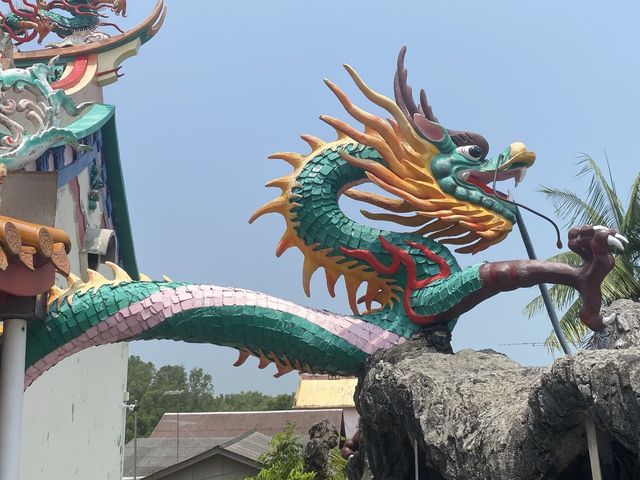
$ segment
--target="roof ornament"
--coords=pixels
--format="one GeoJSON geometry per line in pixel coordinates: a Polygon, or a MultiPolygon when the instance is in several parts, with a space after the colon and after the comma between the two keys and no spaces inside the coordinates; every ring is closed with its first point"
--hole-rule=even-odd
{"type": "MultiPolygon", "coordinates": [[[[58,57],[53,57],[48,64],[38,63],[25,69],[13,67],[5,69],[4,64],[0,72],[0,164],[4,164],[9,171],[19,170],[42,155],[50,148],[59,144],[68,144],[78,151],[84,151],[91,148],[81,144],[75,133],[62,125],[64,112],[71,117],[77,117],[93,103],[89,102],[77,104],[61,89],[56,90],[50,84],[48,78],[58,57]]],[[[3,61],[8,48],[2,48],[8,45],[7,36],[4,32],[0,32],[0,45],[3,61]]],[[[9,55],[6,64],[12,64],[11,59],[9,55]]]]}
{"type": "Polygon", "coordinates": [[[16,7],[13,0],[0,0],[9,6],[10,12],[6,13],[0,12],[0,28],[7,33],[17,46],[35,40],[40,45],[50,33],[56,34],[63,41],[50,43],[45,46],[53,48],[80,45],[108,39],[110,35],[97,29],[100,27],[112,27],[121,33],[125,33],[116,23],[104,21],[110,17],[104,11],[109,11],[115,15],[125,17],[127,6],[126,0],[36,0],[35,4],[23,0],[23,7],[16,7]]]}

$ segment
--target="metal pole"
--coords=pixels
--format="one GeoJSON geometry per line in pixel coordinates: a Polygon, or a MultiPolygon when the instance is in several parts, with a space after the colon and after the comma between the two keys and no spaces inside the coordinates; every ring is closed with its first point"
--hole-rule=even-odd
{"type": "Polygon", "coordinates": [[[138,425],[137,420],[138,422],[137,415],[137,405],[134,409],[134,470],[133,468],[134,474],[134,480],[137,480],[137,429],[138,425]]]}
{"type": "Polygon", "coordinates": [[[23,409],[25,360],[27,328],[27,321],[22,319],[11,319],[4,322],[2,361],[0,367],[0,480],[19,480],[20,476],[21,446],[21,441],[23,409]]]}
{"type": "Polygon", "coordinates": [[[176,463],[179,463],[179,424],[180,402],[180,394],[178,394],[177,397],[177,402],[176,423],[176,429],[177,433],[176,448],[176,463]]]}
{"type": "Polygon", "coordinates": [[[590,418],[585,419],[585,427],[587,435],[588,448],[590,460],[591,472],[593,480],[602,480],[601,466],[600,463],[599,452],[596,429],[594,421],[590,418]]]}
{"type": "MultiPolygon", "coordinates": [[[[551,321],[556,336],[565,354],[571,355],[571,349],[561,329],[557,315],[551,302],[548,290],[546,284],[538,284],[539,288],[549,317],[551,321]]],[[[537,258],[535,251],[522,216],[518,207],[516,207],[516,220],[527,252],[530,259],[536,260],[537,258]]]]}

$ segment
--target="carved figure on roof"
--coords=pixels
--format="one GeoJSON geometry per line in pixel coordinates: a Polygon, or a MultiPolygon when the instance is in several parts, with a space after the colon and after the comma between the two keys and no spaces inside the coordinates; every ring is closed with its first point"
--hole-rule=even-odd
{"type": "MultiPolygon", "coordinates": [[[[35,64],[25,69],[19,68],[0,69],[0,125],[4,127],[0,141],[0,163],[5,165],[9,171],[19,170],[57,144],[70,144],[74,149],[82,151],[89,147],[81,145],[75,133],[62,126],[64,112],[71,117],[77,117],[93,103],[87,102],[77,105],[62,89],[53,89],[48,80],[48,76],[57,59],[55,56],[48,64],[35,64]]],[[[6,35],[0,31],[1,36],[6,35]]]]}
{"type": "Polygon", "coordinates": [[[407,82],[403,49],[399,55],[395,83],[395,101],[372,90],[349,65],[344,67],[366,98],[391,114],[387,121],[358,107],[333,82],[325,81],[351,116],[365,126],[363,132],[334,117],[320,117],[337,131],[337,140],[326,142],[307,134],[302,137],[312,149],[308,154],[279,153],[270,157],[285,160],[294,168],[290,174],[266,184],[282,190],[279,196],[256,211],[250,222],[267,213],[281,213],[287,226],[275,254],[279,256],[294,246],[304,255],[303,282],[305,292],[310,295],[310,279],[316,269],[324,268],[329,292],[334,295],[337,280],[343,276],[353,314],[344,315],[313,309],[242,289],[165,281],[134,281],[115,264],[113,281],[91,271],[87,284],[70,275],[68,289],[51,292],[49,312],[43,323],[29,325],[26,384],[62,359],[89,346],[141,339],[170,339],[235,347],[240,353],[237,366],[253,355],[260,359],[260,369],[274,362],[279,376],[293,370],[344,375],[356,374],[372,352],[400,344],[424,328],[442,323],[452,329],[460,315],[497,293],[542,283],[564,283],[577,289],[584,299],[580,319],[593,330],[602,330],[605,321],[600,314],[600,283],[615,264],[610,249],[623,250],[626,239],[609,228],[584,226],[569,231],[569,247],[584,259],[582,267],[528,260],[482,263],[462,270],[446,245],[456,245],[458,253],[477,253],[500,242],[509,234],[516,219],[514,202],[494,187],[497,182],[509,179],[521,180],[536,156],[521,143],[513,143],[491,157],[488,142],[479,134],[447,129],[437,121],[423,91],[416,105],[407,82]],[[412,232],[395,232],[360,224],[343,214],[337,201],[342,194],[387,211],[382,213],[363,212],[369,219],[387,221],[413,228],[412,232]],[[353,187],[370,180],[389,195],[360,192],[353,187]],[[365,294],[358,298],[361,285],[365,294]]]}
{"type": "Polygon", "coordinates": [[[126,16],[127,0],[35,0],[35,3],[22,1],[26,8],[18,8],[14,5],[13,0],[0,0],[9,6],[10,12],[6,13],[0,12],[0,28],[6,32],[17,46],[35,39],[40,44],[51,32],[64,40],[60,42],[54,42],[47,45],[49,47],[60,47],[77,45],[102,40],[110,37],[107,33],[97,31],[100,26],[111,26],[121,33],[125,32],[115,23],[104,21],[109,16],[102,12],[109,11],[115,15],[126,16]]]}

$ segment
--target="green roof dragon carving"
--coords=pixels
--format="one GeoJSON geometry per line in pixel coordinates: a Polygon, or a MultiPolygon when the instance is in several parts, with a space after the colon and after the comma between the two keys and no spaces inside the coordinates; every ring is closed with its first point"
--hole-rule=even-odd
{"type": "MultiPolygon", "coordinates": [[[[18,170],[38,158],[50,148],[60,144],[68,144],[78,151],[84,151],[91,148],[80,144],[79,139],[73,131],[63,126],[63,117],[65,113],[72,119],[79,117],[93,103],[87,102],[77,104],[61,89],[54,89],[48,80],[59,57],[53,57],[48,64],[37,63],[27,68],[0,68],[0,124],[3,128],[4,133],[0,133],[0,164],[4,164],[8,171],[18,170]]],[[[3,54],[8,63],[12,63],[12,46],[6,34],[0,30],[0,46],[10,48],[2,48],[3,54]]]]}

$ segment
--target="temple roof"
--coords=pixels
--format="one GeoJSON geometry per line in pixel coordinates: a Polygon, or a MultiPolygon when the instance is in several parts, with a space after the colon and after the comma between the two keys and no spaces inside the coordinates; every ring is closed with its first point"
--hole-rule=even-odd
{"type": "Polygon", "coordinates": [[[66,67],[61,79],[51,85],[55,88],[63,88],[67,94],[75,93],[95,79],[99,86],[105,86],[117,81],[123,75],[119,72],[121,63],[128,58],[137,55],[139,48],[157,34],[163,24],[167,10],[163,0],[157,0],[154,8],[147,18],[135,27],[128,31],[105,39],[79,45],[33,50],[14,53],[15,66],[24,68],[37,63],[46,63],[54,57],[59,56],[60,60],[66,67]]]}
{"type": "MultiPolygon", "coordinates": [[[[30,223],[4,216],[0,216],[0,270],[6,271],[10,262],[16,261],[32,271],[50,261],[57,272],[67,276],[70,269],[67,254],[71,247],[70,237],[62,230],[55,228],[30,223]]],[[[0,283],[0,291],[3,287],[0,283]]]]}

